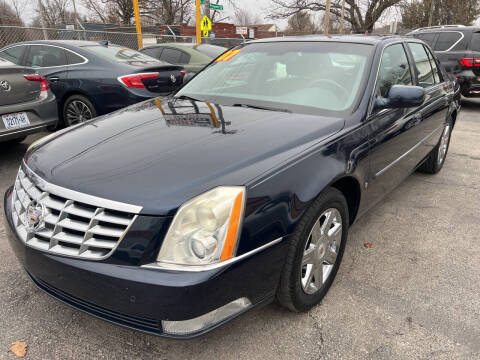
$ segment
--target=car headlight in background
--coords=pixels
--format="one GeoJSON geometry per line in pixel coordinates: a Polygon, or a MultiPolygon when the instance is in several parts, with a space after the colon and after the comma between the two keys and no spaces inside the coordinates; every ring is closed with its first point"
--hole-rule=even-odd
{"type": "Polygon", "coordinates": [[[245,188],[241,186],[220,186],[190,200],[181,206],[174,218],[161,247],[158,257],[157,262],[161,264],[190,265],[203,265],[212,264],[227,260],[234,256],[244,211],[245,193],[245,188]]]}

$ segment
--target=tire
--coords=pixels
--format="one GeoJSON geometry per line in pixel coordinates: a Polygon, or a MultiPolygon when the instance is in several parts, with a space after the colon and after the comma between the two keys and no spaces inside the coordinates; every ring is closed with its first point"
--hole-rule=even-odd
{"type": "Polygon", "coordinates": [[[348,235],[348,207],[345,198],[341,192],[334,188],[328,188],[315,199],[298,224],[290,239],[289,247],[286,260],[276,295],[277,303],[295,312],[303,312],[310,309],[321,301],[328,291],[335,277],[341,262],[348,235]],[[323,235],[322,227],[326,224],[329,211],[331,221],[330,231],[338,235],[330,237],[323,235]],[[312,269],[322,269],[321,282],[313,274],[311,278],[308,274],[320,273],[312,269]],[[341,234],[336,233],[335,229],[340,221],[341,234]],[[332,248],[336,248],[336,258],[332,259],[332,248]],[[321,235],[315,240],[315,233],[321,235]],[[325,263],[328,258],[329,264],[325,263]],[[309,277],[312,282],[308,283],[309,277]]]}
{"type": "Polygon", "coordinates": [[[65,126],[68,127],[84,121],[88,120],[97,116],[97,112],[92,102],[86,97],[82,95],[77,94],[71,96],[64,102],[62,116],[63,114],[63,121],[65,126]]]}
{"type": "Polygon", "coordinates": [[[449,117],[444,127],[441,138],[422,165],[418,169],[418,171],[429,174],[435,174],[439,172],[442,168],[444,164],[448,151],[451,136],[451,132],[453,127],[453,122],[451,117],[449,117]]]}

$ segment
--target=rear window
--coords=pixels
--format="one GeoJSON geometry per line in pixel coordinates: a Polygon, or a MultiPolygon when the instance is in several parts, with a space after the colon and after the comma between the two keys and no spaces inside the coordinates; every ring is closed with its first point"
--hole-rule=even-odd
{"type": "Polygon", "coordinates": [[[120,62],[147,62],[145,63],[154,62],[158,62],[158,60],[145,54],[139,52],[128,48],[117,46],[111,46],[94,45],[83,47],[96,55],[100,56],[111,61],[120,62]]]}
{"type": "Polygon", "coordinates": [[[70,51],[66,50],[66,54],[68,62],[71,65],[80,64],[86,61],[85,60],[85,59],[78,55],[70,51]]]}
{"type": "Polygon", "coordinates": [[[453,46],[463,37],[461,33],[457,32],[440,32],[437,41],[436,41],[434,50],[437,51],[445,51],[449,49],[453,46]]]}
{"type": "Polygon", "coordinates": [[[472,34],[471,46],[471,50],[480,52],[480,32],[478,32],[472,34]]]}

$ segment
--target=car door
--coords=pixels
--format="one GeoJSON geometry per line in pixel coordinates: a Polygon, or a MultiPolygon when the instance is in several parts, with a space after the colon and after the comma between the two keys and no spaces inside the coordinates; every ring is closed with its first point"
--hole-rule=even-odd
{"type": "Polygon", "coordinates": [[[61,99],[67,90],[68,66],[67,56],[65,50],[61,47],[50,45],[29,45],[25,57],[24,64],[37,70],[37,72],[43,75],[47,78],[51,89],[58,99],[61,99]]]}
{"type": "Polygon", "coordinates": [[[435,58],[430,50],[425,45],[418,43],[408,42],[407,46],[414,68],[416,85],[423,87],[425,90],[425,98],[423,103],[419,108],[419,118],[420,120],[416,126],[417,136],[421,142],[418,146],[414,154],[414,161],[419,162],[424,159],[435,146],[439,139],[445,122],[450,101],[447,89],[447,85],[442,76],[435,58]]]}
{"type": "MultiPolygon", "coordinates": [[[[370,171],[367,195],[367,202],[371,205],[399,184],[411,172],[415,165],[415,161],[412,156],[416,146],[421,140],[417,125],[421,120],[420,109],[416,108],[382,109],[372,109],[367,121],[370,134],[370,148],[369,153],[370,171]]],[[[403,43],[399,42],[387,46],[383,51],[378,70],[375,91],[375,97],[386,97],[392,85],[414,85],[413,70],[403,43]]]]}

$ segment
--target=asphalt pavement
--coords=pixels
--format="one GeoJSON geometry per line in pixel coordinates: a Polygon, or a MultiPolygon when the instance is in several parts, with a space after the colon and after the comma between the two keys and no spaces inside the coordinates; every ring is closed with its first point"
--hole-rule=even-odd
{"type": "MultiPolygon", "coordinates": [[[[454,131],[448,156],[442,171],[434,176],[415,173],[351,228],[342,265],[334,283],[321,305],[304,314],[293,314],[275,305],[270,305],[254,310],[200,338],[184,341],[163,339],[115,326],[75,310],[53,299],[36,288],[21,268],[6,240],[2,221],[0,228],[0,359],[16,358],[8,351],[13,341],[25,341],[28,345],[26,359],[327,359],[480,359],[480,101],[465,101],[454,131]],[[367,242],[373,244],[372,248],[364,247],[367,242]]],[[[3,215],[3,193],[13,182],[22,156],[29,144],[41,135],[27,137],[22,144],[7,147],[0,145],[0,191],[2,195],[0,209],[3,215]]]]}

